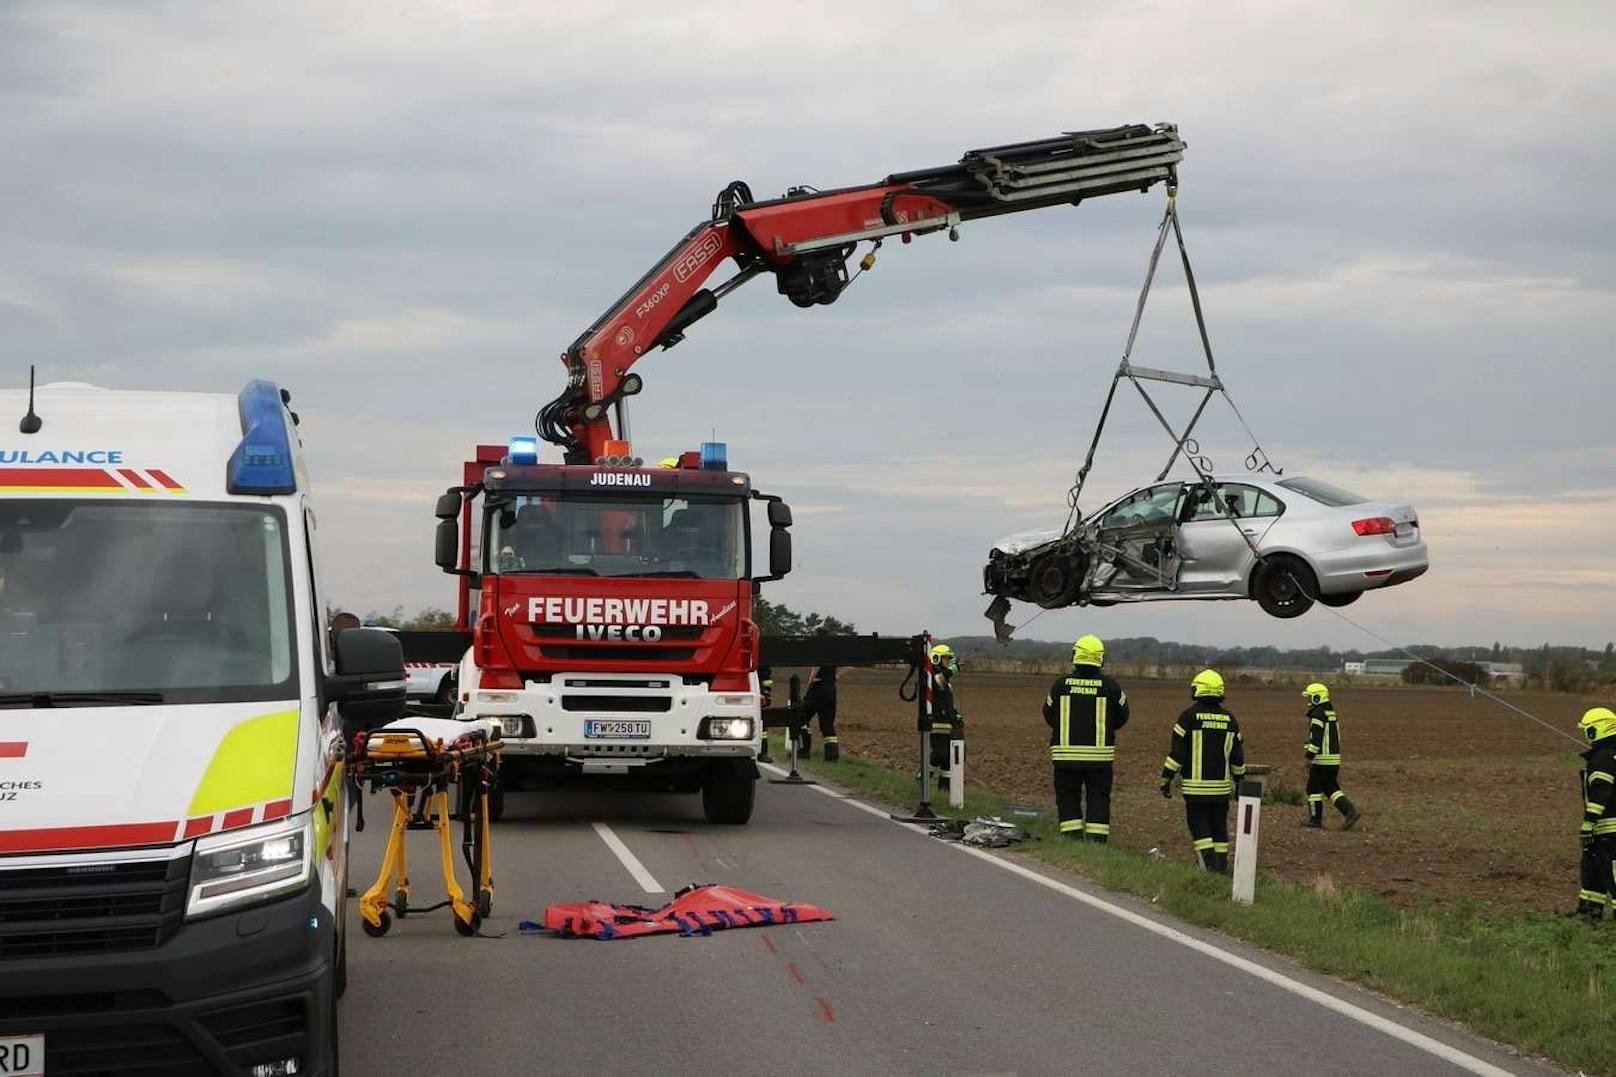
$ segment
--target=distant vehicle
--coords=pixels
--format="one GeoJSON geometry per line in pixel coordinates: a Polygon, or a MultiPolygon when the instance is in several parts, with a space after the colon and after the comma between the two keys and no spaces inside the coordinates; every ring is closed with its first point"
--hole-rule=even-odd
{"type": "MultiPolygon", "coordinates": [[[[983,574],[986,592],[1051,608],[1184,599],[1253,599],[1270,615],[1287,619],[1304,614],[1317,601],[1334,608],[1349,605],[1367,590],[1397,585],[1419,577],[1429,569],[1428,554],[1413,506],[1374,501],[1319,480],[1303,477],[1268,478],[1244,475],[1201,482],[1169,481],[1137,489],[1084,519],[1069,536],[1057,530],[1012,535],[993,547],[983,574]]],[[[996,601],[993,609],[1008,611],[1007,604],[996,601]]]]}
{"type": "MultiPolygon", "coordinates": [[[[441,704],[452,703],[455,692],[458,665],[452,662],[430,661],[407,661],[405,665],[406,685],[405,695],[408,699],[427,700],[441,704]]],[[[380,629],[396,635],[400,629],[367,621],[363,626],[380,629]]]]}

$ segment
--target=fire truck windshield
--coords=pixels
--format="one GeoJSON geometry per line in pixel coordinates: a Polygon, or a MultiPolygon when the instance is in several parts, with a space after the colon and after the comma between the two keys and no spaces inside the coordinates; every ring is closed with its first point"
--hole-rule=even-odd
{"type": "Polygon", "coordinates": [[[289,700],[299,696],[287,527],[280,509],[250,505],[123,503],[48,499],[0,499],[0,707],[289,700]]]}
{"type": "Polygon", "coordinates": [[[691,496],[663,497],[653,495],[564,493],[514,497],[489,506],[488,557],[484,560],[496,574],[572,574],[622,578],[643,577],[739,579],[749,574],[745,507],[740,500],[691,496]]]}

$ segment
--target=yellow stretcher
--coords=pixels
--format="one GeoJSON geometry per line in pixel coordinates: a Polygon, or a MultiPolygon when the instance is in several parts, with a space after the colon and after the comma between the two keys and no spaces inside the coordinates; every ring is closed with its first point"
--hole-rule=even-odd
{"type": "Polygon", "coordinates": [[[457,932],[474,936],[493,904],[492,860],[488,802],[501,748],[498,726],[491,722],[422,717],[408,717],[358,735],[353,776],[360,787],[374,793],[386,790],[392,798],[392,821],[383,862],[375,883],[358,899],[364,933],[376,937],[387,934],[393,917],[451,907],[457,932]],[[411,829],[436,829],[447,901],[428,906],[410,906],[404,835],[411,829]],[[457,879],[450,830],[451,818],[463,822],[462,852],[474,880],[475,900],[468,900],[457,879]],[[459,802],[452,813],[450,804],[451,786],[459,802]]]}

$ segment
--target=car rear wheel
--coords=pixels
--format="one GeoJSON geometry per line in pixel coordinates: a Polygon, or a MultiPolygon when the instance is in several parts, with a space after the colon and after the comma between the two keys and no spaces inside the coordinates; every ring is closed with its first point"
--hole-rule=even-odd
{"type": "Polygon", "coordinates": [[[1361,597],[1364,592],[1360,591],[1353,591],[1339,594],[1321,594],[1317,596],[1320,603],[1326,607],[1335,608],[1342,608],[1350,605],[1361,597]]]}
{"type": "Polygon", "coordinates": [[[1315,575],[1305,562],[1298,558],[1286,555],[1278,555],[1263,559],[1255,573],[1252,586],[1253,596],[1265,612],[1277,618],[1286,619],[1298,617],[1307,612],[1314,603],[1313,595],[1317,594],[1317,584],[1315,575]]]}
{"type": "Polygon", "coordinates": [[[1043,554],[1033,561],[1029,571],[1027,588],[1029,600],[1047,610],[1069,606],[1076,601],[1085,568],[1085,560],[1081,554],[1071,555],[1058,550],[1043,554]]]}

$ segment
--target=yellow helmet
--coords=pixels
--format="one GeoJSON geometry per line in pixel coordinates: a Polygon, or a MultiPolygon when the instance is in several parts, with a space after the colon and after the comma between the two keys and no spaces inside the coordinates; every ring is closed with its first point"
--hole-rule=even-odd
{"type": "Polygon", "coordinates": [[[1312,705],[1317,705],[1330,702],[1330,694],[1327,686],[1319,682],[1314,682],[1307,685],[1302,693],[1312,705]]]}
{"type": "Polygon", "coordinates": [[[1073,652],[1073,664],[1084,664],[1098,666],[1103,664],[1105,653],[1104,643],[1096,636],[1089,634],[1081,637],[1075,641],[1073,652]]]}
{"type": "Polygon", "coordinates": [[[679,465],[679,457],[665,457],[660,460],[659,467],[667,469],[677,469],[679,465]]]}
{"type": "Polygon", "coordinates": [[[1604,707],[1596,707],[1585,712],[1577,725],[1589,742],[1596,742],[1616,734],[1616,712],[1604,707]]]}
{"type": "Polygon", "coordinates": [[[1220,698],[1225,695],[1225,686],[1223,678],[1215,670],[1207,669],[1196,675],[1192,681],[1192,694],[1195,699],[1216,697],[1220,698]]]}
{"type": "Polygon", "coordinates": [[[953,653],[951,647],[945,643],[936,643],[931,650],[931,656],[934,661],[940,658],[945,658],[952,657],[953,653]]]}

